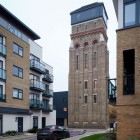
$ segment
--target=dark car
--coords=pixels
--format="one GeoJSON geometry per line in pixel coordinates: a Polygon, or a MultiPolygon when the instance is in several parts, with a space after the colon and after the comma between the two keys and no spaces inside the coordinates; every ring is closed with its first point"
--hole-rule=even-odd
{"type": "Polygon", "coordinates": [[[70,137],[70,134],[68,130],[61,126],[55,125],[50,125],[45,127],[37,133],[37,140],[57,140],[66,138],[70,137]]]}

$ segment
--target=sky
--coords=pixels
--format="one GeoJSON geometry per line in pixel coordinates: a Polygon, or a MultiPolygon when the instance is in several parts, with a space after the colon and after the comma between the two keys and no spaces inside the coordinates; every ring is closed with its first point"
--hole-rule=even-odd
{"type": "Polygon", "coordinates": [[[53,73],[54,79],[53,88],[54,92],[63,91],[67,91],[68,89],[68,85],[69,63],[69,49],[71,42],[70,36],[71,32],[71,19],[70,12],[71,12],[83,6],[96,2],[103,2],[105,6],[109,20],[108,18],[108,27],[107,31],[108,39],[109,61],[109,68],[110,78],[116,78],[116,30],[118,26],[116,17],[112,0],[0,0],[0,4],[1,4],[8,10],[18,18],[31,29],[38,34],[41,38],[41,39],[34,41],[38,44],[43,47],[43,61],[52,66],[53,68],[53,73]]]}

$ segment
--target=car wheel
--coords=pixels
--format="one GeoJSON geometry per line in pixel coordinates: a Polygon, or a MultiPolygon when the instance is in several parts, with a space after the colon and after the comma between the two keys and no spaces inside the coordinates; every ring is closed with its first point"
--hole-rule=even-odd
{"type": "Polygon", "coordinates": [[[57,140],[57,135],[54,135],[54,136],[53,140],[57,140]]]}
{"type": "Polygon", "coordinates": [[[65,137],[65,138],[69,138],[70,136],[70,134],[68,132],[65,137]]]}

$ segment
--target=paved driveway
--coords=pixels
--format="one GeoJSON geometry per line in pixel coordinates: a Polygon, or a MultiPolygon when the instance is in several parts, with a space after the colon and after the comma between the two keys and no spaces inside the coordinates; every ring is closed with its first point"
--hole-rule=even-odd
{"type": "Polygon", "coordinates": [[[71,137],[64,140],[79,140],[81,138],[91,135],[101,133],[106,133],[106,130],[104,129],[83,129],[69,128],[70,134],[71,137]]]}

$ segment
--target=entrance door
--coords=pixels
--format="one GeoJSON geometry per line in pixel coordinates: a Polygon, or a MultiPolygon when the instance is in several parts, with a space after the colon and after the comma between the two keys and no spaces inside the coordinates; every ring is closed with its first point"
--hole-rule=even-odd
{"type": "Polygon", "coordinates": [[[0,134],[1,136],[3,132],[2,131],[2,124],[3,126],[2,120],[2,116],[0,116],[0,134]]]}
{"type": "Polygon", "coordinates": [[[18,132],[23,132],[23,117],[18,117],[18,132]]]}
{"type": "Polygon", "coordinates": [[[42,127],[43,129],[46,125],[46,117],[42,117],[42,127]]]}

